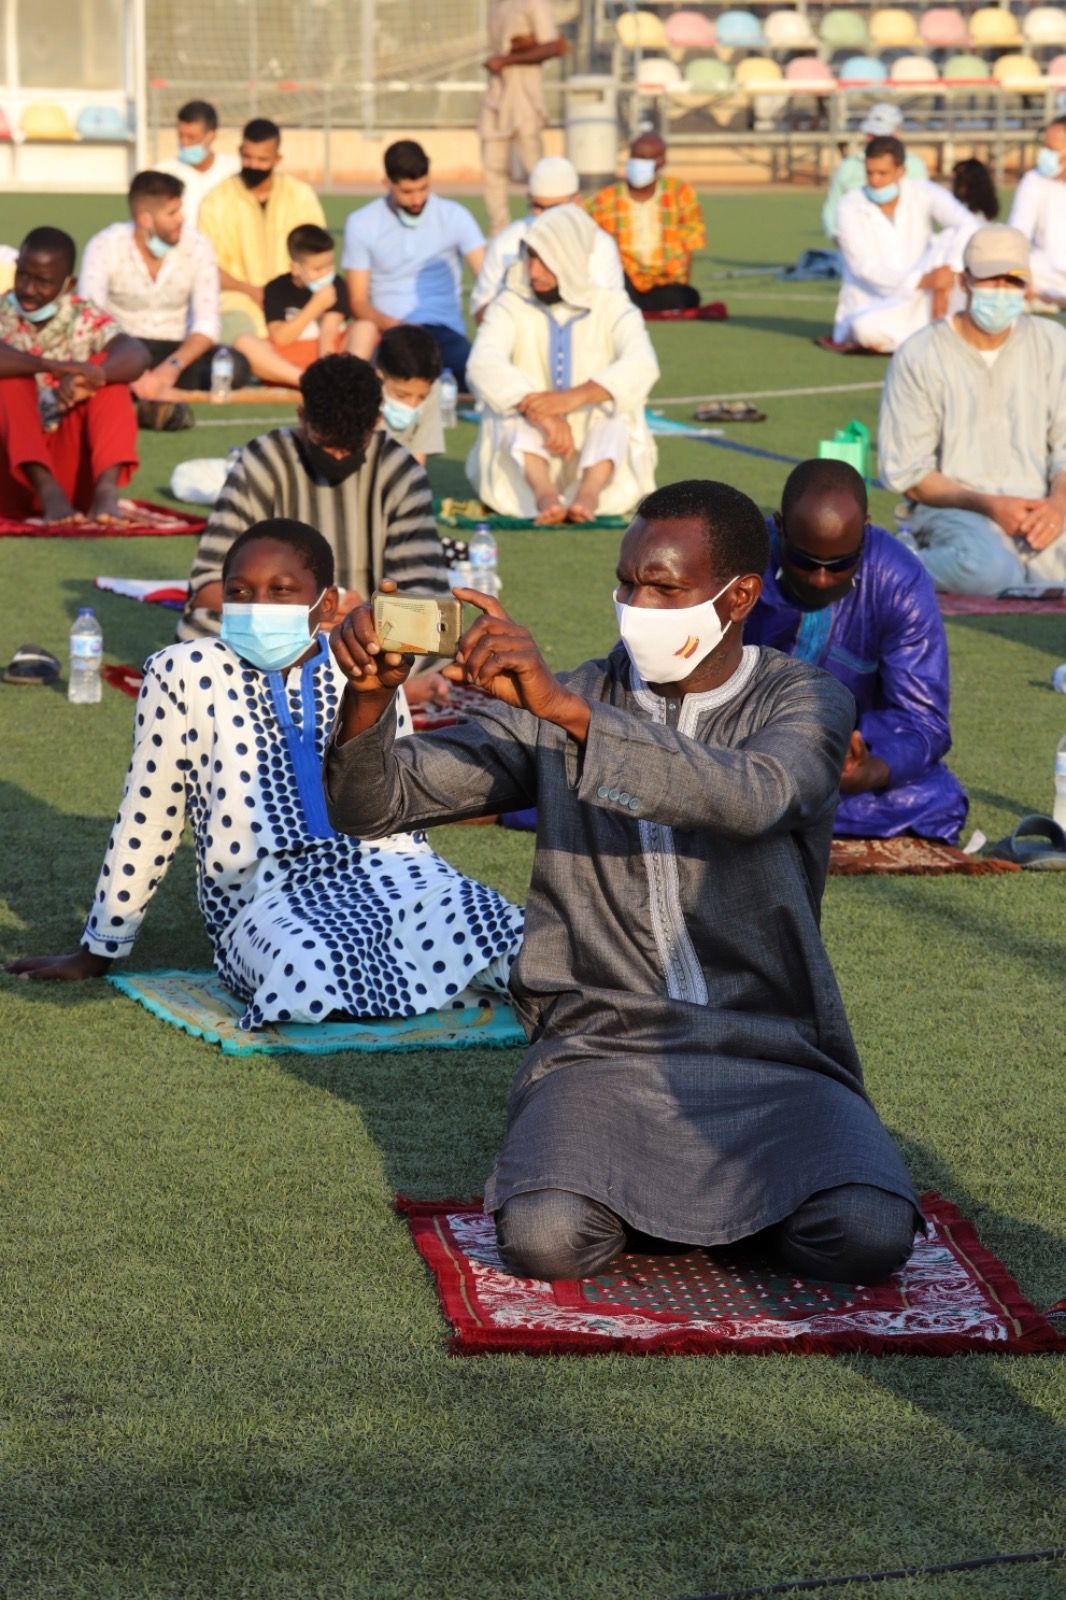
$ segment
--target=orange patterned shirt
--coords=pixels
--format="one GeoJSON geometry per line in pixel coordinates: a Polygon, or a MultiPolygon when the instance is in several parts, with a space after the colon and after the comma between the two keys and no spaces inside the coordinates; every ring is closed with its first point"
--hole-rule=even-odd
{"type": "Polygon", "coordinates": [[[635,253],[634,205],[624,180],[606,187],[587,200],[586,207],[593,220],[616,240],[626,276],[638,291],[643,292],[658,285],[688,282],[691,255],[706,244],[706,234],[698,199],[690,185],[672,177],[659,177],[656,197],[661,217],[661,240],[653,260],[640,260],[635,253]]]}

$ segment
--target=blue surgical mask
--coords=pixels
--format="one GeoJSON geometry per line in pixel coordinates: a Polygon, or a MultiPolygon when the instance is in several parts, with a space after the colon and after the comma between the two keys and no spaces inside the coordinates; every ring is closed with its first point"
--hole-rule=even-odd
{"type": "Polygon", "coordinates": [[[202,143],[180,147],[178,151],[178,158],[182,163],[197,167],[206,160],[208,153],[207,147],[202,143]]]}
{"type": "Polygon", "coordinates": [[[875,188],[868,184],[864,185],[864,192],[869,200],[877,205],[889,204],[897,199],[900,191],[898,181],[879,188],[875,188]]]}
{"type": "Polygon", "coordinates": [[[625,169],[625,176],[628,183],[634,188],[638,189],[647,187],[655,182],[657,174],[656,161],[652,158],[643,158],[629,157],[626,162],[625,169]]]}
{"type": "Polygon", "coordinates": [[[221,637],[242,659],[263,671],[277,671],[292,664],[309,649],[318,630],[310,631],[310,612],[321,602],[324,590],[312,606],[239,602],[224,602],[222,610],[221,637]]]}
{"type": "Polygon", "coordinates": [[[174,248],[174,244],[164,240],[156,234],[152,234],[146,241],[146,245],[150,254],[157,259],[163,260],[174,248]]]}
{"type": "Polygon", "coordinates": [[[24,308],[19,301],[13,289],[7,296],[9,304],[16,313],[24,319],[34,324],[41,324],[51,319],[60,309],[60,297],[31,311],[24,308]]]}
{"type": "Polygon", "coordinates": [[[410,405],[386,395],[383,398],[381,410],[386,427],[396,432],[403,432],[415,424],[421,413],[422,407],[410,405]]]}
{"type": "Polygon", "coordinates": [[[330,273],[316,279],[310,280],[305,280],[305,286],[312,294],[320,292],[334,283],[335,273],[330,273]]]}
{"type": "Polygon", "coordinates": [[[1026,300],[1025,291],[1021,289],[999,288],[974,288],[971,293],[969,310],[975,324],[983,331],[991,335],[1002,333],[1012,325],[1024,311],[1026,300]]]}
{"type": "Polygon", "coordinates": [[[416,228],[422,222],[425,215],[425,207],[417,214],[412,214],[405,210],[399,206],[395,206],[395,214],[402,225],[409,228],[416,228]]]}
{"type": "Polygon", "coordinates": [[[1036,161],[1036,169],[1039,174],[1049,179],[1055,179],[1059,177],[1061,172],[1061,153],[1042,145],[1038,153],[1036,161]]]}

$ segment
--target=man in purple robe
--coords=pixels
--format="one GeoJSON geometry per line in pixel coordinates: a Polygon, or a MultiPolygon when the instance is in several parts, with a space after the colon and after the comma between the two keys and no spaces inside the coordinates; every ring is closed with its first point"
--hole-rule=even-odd
{"type": "Polygon", "coordinates": [[[845,462],[814,459],[798,464],[785,484],[781,509],[770,521],[772,554],[761,597],[748,619],[746,638],[827,670],[851,690],[857,704],[857,721],[842,774],[834,831],[838,836],[889,837],[907,833],[956,844],[968,805],[964,789],[942,760],[950,747],[948,650],[933,585],[919,560],[890,533],[868,522],[866,486],[861,476],[845,462]]]}

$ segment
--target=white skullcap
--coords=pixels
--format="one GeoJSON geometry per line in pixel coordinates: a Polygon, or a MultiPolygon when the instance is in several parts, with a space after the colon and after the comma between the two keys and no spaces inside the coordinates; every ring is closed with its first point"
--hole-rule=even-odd
{"type": "Polygon", "coordinates": [[[541,158],[533,167],[528,178],[528,192],[533,199],[558,199],[575,195],[580,187],[577,171],[572,162],[565,157],[549,156],[541,158]]]}

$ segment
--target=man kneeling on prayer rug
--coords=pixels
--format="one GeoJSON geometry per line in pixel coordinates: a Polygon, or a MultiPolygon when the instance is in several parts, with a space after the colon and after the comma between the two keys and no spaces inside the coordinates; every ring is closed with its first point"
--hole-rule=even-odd
{"type": "Polygon", "coordinates": [[[853,692],[859,712],[840,782],[840,799],[832,831],[839,836],[885,838],[907,833],[956,844],[966,815],[967,798],[958,779],[942,762],[951,744],[949,724],[950,687],[947,641],[932,582],[918,558],[893,535],[868,521],[866,484],[854,467],[836,460],[808,460],[795,468],[785,484],[780,510],[770,521],[771,556],[760,597],[745,629],[748,640],[824,668],[853,692]]]}
{"type": "Polygon", "coordinates": [[[149,352],[139,340],[124,334],[111,314],[74,293],[75,244],[68,234],[51,226],[32,229],[20,247],[12,292],[0,302],[0,504],[9,517],[41,516],[49,522],[90,520],[106,524],[123,521],[117,492],[130,481],[138,465],[135,410],[129,387],[150,366],[149,352]]]}
{"type": "Polygon", "coordinates": [[[902,1160],[865,1093],[861,1068],[818,923],[842,767],[856,719],[851,692],[821,668],[742,641],[743,625],[760,595],[770,547],[763,516],[748,498],[725,484],[690,480],[645,497],[620,545],[614,601],[620,638],[610,655],[555,677],[530,633],[507,616],[496,599],[462,588],[457,596],[483,613],[464,635],[448,676],[484,691],[485,705],[469,722],[398,740],[397,694],[411,667],[406,657],[380,651],[370,607],[354,609],[331,640],[347,682],[325,768],[329,816],[337,829],[366,838],[538,804],[538,832],[522,947],[510,979],[511,995],[530,1042],[511,1089],[504,1142],[484,1195],[509,1270],[536,1279],[573,1279],[596,1275],[637,1235],[702,1247],[755,1238],[796,1274],[847,1282],[880,1282],[907,1261],[922,1217],[902,1160]]]}

